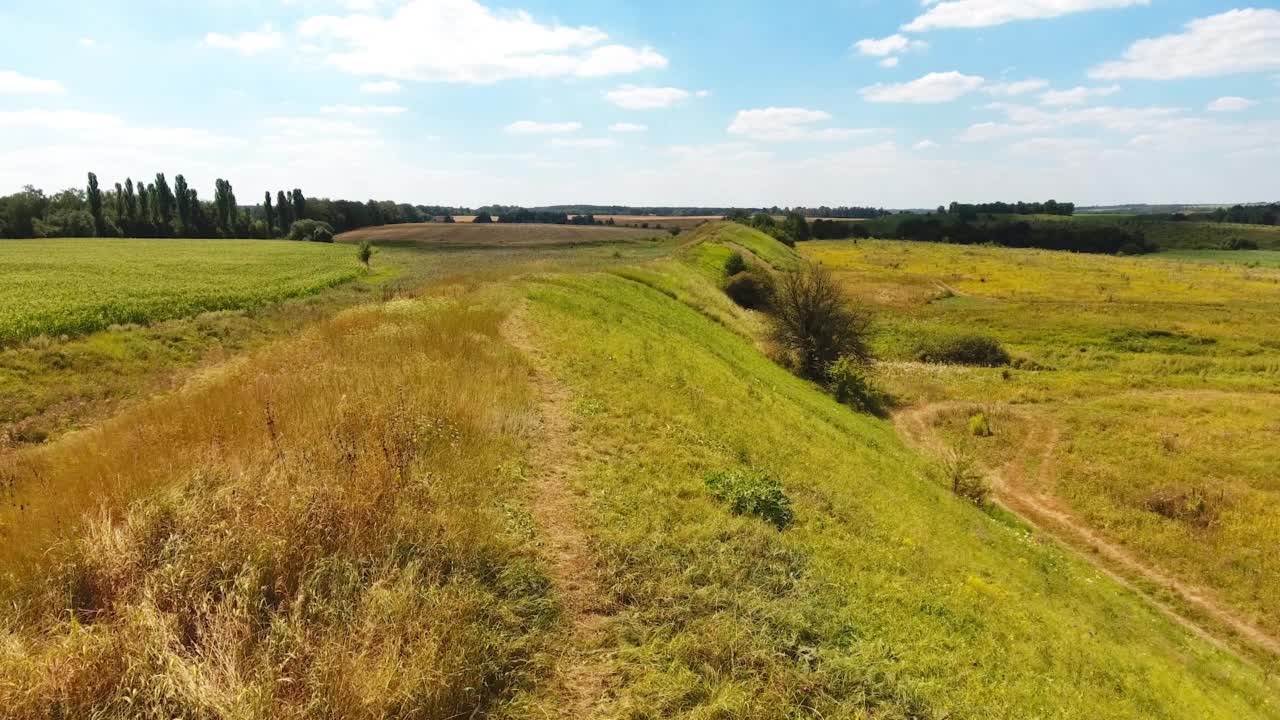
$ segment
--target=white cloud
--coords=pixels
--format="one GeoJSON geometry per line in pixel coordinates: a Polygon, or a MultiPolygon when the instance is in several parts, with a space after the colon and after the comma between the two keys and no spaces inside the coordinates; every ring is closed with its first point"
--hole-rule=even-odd
{"type": "Polygon", "coordinates": [[[916,143],[913,147],[915,150],[919,151],[932,150],[941,146],[937,143],[928,139],[926,139],[916,143]]]}
{"type": "Polygon", "coordinates": [[[78,131],[85,130],[98,130],[121,127],[126,123],[119,117],[104,113],[69,110],[28,109],[15,111],[0,111],[0,128],[12,128],[62,130],[78,131]]]}
{"type": "Polygon", "coordinates": [[[293,138],[322,136],[331,137],[366,137],[376,135],[376,131],[347,120],[337,120],[328,118],[279,116],[266,118],[263,123],[281,136],[293,138]]]}
{"type": "Polygon", "coordinates": [[[900,61],[898,57],[887,57],[877,63],[882,67],[887,68],[894,68],[898,66],[900,61]]]}
{"type": "Polygon", "coordinates": [[[676,158],[701,168],[726,166],[735,163],[749,163],[770,161],[776,156],[773,152],[761,149],[749,143],[730,142],[695,145],[677,145],[667,148],[666,153],[676,158]]]}
{"type": "Polygon", "coordinates": [[[902,28],[908,31],[919,32],[942,28],[977,28],[995,26],[1015,21],[1053,18],[1084,11],[1149,5],[1151,0],[949,0],[941,2],[937,0],[924,0],[924,5],[933,7],[902,28]]]}
{"type": "Polygon", "coordinates": [[[1051,90],[1042,94],[1040,98],[1041,104],[1052,106],[1075,105],[1085,104],[1090,98],[1111,96],[1120,91],[1119,86],[1112,85],[1105,87],[1085,87],[1081,86],[1066,90],[1051,90]]]}
{"type": "Polygon", "coordinates": [[[651,110],[668,108],[689,97],[690,93],[682,89],[671,87],[642,87],[630,85],[626,85],[604,93],[605,98],[612,103],[625,109],[636,110],[651,110]]]}
{"type": "Polygon", "coordinates": [[[544,135],[572,133],[582,129],[583,125],[579,122],[540,122],[524,120],[512,123],[505,128],[506,133],[516,135],[544,135]]]}
{"type": "Polygon", "coordinates": [[[283,35],[267,24],[257,31],[246,31],[233,36],[214,32],[207,33],[204,40],[204,45],[212,48],[233,50],[244,55],[252,55],[266,51],[277,49],[283,46],[283,35]]]}
{"type": "Polygon", "coordinates": [[[90,48],[94,47],[96,45],[96,41],[91,37],[82,37],[77,41],[81,47],[90,48]]]}
{"type": "Polygon", "coordinates": [[[394,115],[406,113],[408,109],[402,106],[392,106],[370,105],[357,106],[340,104],[340,105],[323,106],[320,113],[327,114],[372,115],[394,115]]]}
{"type": "Polygon", "coordinates": [[[983,87],[982,91],[987,94],[1000,97],[1011,97],[1043,89],[1049,86],[1048,81],[1041,79],[1028,79],[1028,80],[989,84],[983,87]]]}
{"type": "Polygon", "coordinates": [[[611,138],[591,138],[573,139],[555,138],[550,141],[550,144],[555,147],[579,149],[604,149],[614,147],[618,144],[617,141],[611,138]]]}
{"type": "Polygon", "coordinates": [[[401,85],[397,82],[388,80],[382,81],[374,81],[362,83],[358,88],[362,93],[371,94],[395,94],[401,92],[401,85]]]}
{"type": "Polygon", "coordinates": [[[703,89],[705,90],[699,90],[695,92],[695,97],[699,98],[703,98],[711,96],[711,91],[703,89]]]}
{"type": "Polygon", "coordinates": [[[860,92],[867,101],[878,103],[910,103],[925,104],[950,102],[981,87],[985,82],[982,77],[965,75],[955,71],[941,73],[931,73],[913,81],[899,84],[878,84],[863,88],[860,92]]]}
{"type": "Polygon", "coordinates": [[[833,128],[814,128],[814,124],[830,120],[831,116],[827,112],[800,108],[771,108],[739,111],[728,129],[730,134],[746,137],[753,140],[770,142],[791,141],[838,141],[878,131],[871,129],[833,128]]]}
{"type": "Polygon", "coordinates": [[[596,77],[667,67],[668,60],[652,48],[607,44],[608,34],[594,27],[544,24],[522,10],[496,12],[472,0],[408,0],[388,16],[364,14],[310,17],[299,26],[302,37],[331,44],[325,61],[346,72],[403,80],[473,83],[489,83],[516,78],[596,77]]]}
{"type": "Polygon", "coordinates": [[[117,147],[142,146],[151,148],[176,146],[192,148],[210,147],[237,143],[233,139],[217,135],[206,130],[180,127],[144,127],[132,126],[119,116],[107,113],[73,110],[26,109],[14,111],[0,111],[0,128],[13,131],[28,131],[69,133],[76,138],[88,138],[93,143],[117,147]]]}
{"type": "Polygon", "coordinates": [[[1212,16],[1193,20],[1186,24],[1184,32],[1150,39],[1139,40],[1128,49],[1121,60],[1104,63],[1090,70],[1090,76],[1107,79],[1131,78],[1152,79],[1172,79],[1221,76],[1230,74],[1273,70],[1280,67],[1280,9],[1238,9],[1212,16]]]}
{"type": "Polygon", "coordinates": [[[927,48],[928,44],[923,41],[910,39],[900,34],[896,34],[879,39],[870,38],[861,40],[855,43],[855,48],[863,55],[878,57],[883,57],[927,48]]]}
{"type": "Polygon", "coordinates": [[[1221,97],[1209,103],[1206,109],[1212,112],[1236,112],[1245,110],[1257,104],[1256,101],[1240,97],[1229,96],[1225,97],[1221,97]]]}
{"type": "Polygon", "coordinates": [[[0,71],[0,94],[58,94],[64,92],[63,86],[57,81],[41,79],[26,76],[14,71],[0,71]]]}
{"type": "Polygon", "coordinates": [[[617,133],[636,133],[645,132],[649,129],[647,125],[631,123],[617,123],[610,126],[610,131],[617,133]]]}
{"type": "Polygon", "coordinates": [[[1053,111],[1029,106],[995,103],[987,107],[1005,114],[1005,122],[983,122],[972,125],[959,135],[958,139],[964,142],[981,142],[1010,137],[1042,133],[1073,126],[1092,126],[1118,132],[1136,132],[1158,127],[1179,115],[1181,111],[1175,108],[1159,107],[1145,107],[1133,108],[1104,106],[1079,109],[1066,109],[1053,111]]]}

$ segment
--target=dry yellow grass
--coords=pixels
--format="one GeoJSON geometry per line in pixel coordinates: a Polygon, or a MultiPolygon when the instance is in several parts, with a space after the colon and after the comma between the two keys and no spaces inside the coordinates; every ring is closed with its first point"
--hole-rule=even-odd
{"type": "Polygon", "coordinates": [[[20,454],[3,470],[9,500],[0,513],[0,565],[9,570],[0,615],[0,707],[5,717],[449,717],[496,708],[535,666],[540,633],[555,617],[547,580],[531,548],[527,517],[515,500],[525,435],[535,411],[526,363],[497,333],[505,311],[482,298],[447,294],[349,310],[288,341],[202,378],[174,395],[148,402],[99,427],[20,454]]]}

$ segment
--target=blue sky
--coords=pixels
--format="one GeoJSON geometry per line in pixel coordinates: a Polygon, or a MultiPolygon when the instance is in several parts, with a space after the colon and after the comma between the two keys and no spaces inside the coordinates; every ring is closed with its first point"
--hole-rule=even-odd
{"type": "Polygon", "coordinates": [[[0,6],[7,44],[0,48],[0,193],[31,183],[49,190],[80,184],[91,169],[105,181],[180,171],[207,196],[216,177],[228,177],[246,202],[268,188],[301,186],[310,195],[470,205],[576,203],[680,205],[844,204],[921,207],[959,201],[1058,199],[1087,204],[1280,200],[1280,6],[1203,0],[870,0],[767,2],[513,0],[509,5],[459,0],[236,0],[49,2],[0,6]]]}

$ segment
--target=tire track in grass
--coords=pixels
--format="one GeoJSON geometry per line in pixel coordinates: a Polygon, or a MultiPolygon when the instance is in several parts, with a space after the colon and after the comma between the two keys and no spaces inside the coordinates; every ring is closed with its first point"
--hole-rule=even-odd
{"type": "MultiPolygon", "coordinates": [[[[1165,616],[1219,648],[1236,654],[1224,635],[1274,657],[1280,657],[1280,640],[1242,617],[1207,588],[1175,578],[1136,556],[1119,544],[1102,537],[1046,490],[1053,485],[1054,455],[1060,441],[1060,431],[1046,419],[1021,417],[1033,427],[1015,457],[1001,467],[987,472],[993,482],[993,495],[998,503],[1085,560],[1102,573],[1137,594],[1165,616]],[[1177,604],[1167,602],[1137,583],[1164,589],[1178,599],[1177,604]],[[1039,460],[1033,488],[1027,465],[1033,460],[1039,460]],[[1188,607],[1211,621],[1207,623],[1187,612],[1188,607]]],[[[934,431],[932,422],[940,414],[949,410],[976,407],[976,403],[951,401],[927,404],[906,409],[894,415],[894,422],[901,435],[918,448],[939,457],[949,450],[946,442],[934,431]]]]}
{"type": "Polygon", "coordinates": [[[574,430],[570,418],[571,394],[547,369],[543,353],[530,334],[526,306],[512,312],[502,326],[502,336],[530,360],[532,382],[540,398],[540,425],[530,449],[530,479],[531,511],[539,532],[541,548],[558,589],[567,642],[556,651],[554,684],[559,705],[555,709],[556,717],[583,718],[600,716],[610,684],[602,646],[609,613],[604,603],[588,538],[576,520],[582,516],[581,502],[569,485],[578,464],[574,443],[574,430]]]}

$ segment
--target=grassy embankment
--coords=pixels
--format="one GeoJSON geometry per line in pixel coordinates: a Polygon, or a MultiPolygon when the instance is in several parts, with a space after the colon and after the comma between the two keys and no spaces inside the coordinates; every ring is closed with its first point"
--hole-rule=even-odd
{"type": "Polygon", "coordinates": [[[1274,472],[1280,461],[1280,270],[1220,263],[1172,262],[1161,256],[1129,259],[989,248],[867,241],[805,245],[805,255],[835,270],[848,289],[881,310],[880,353],[891,360],[910,361],[919,338],[978,332],[995,337],[1026,362],[1013,369],[942,367],[895,361],[884,366],[880,379],[906,404],[958,402],[961,406],[939,417],[939,430],[998,465],[1029,449],[1028,463],[1050,463],[1033,487],[1062,501],[1093,528],[1165,573],[1213,591],[1239,616],[1274,635],[1280,632],[1280,563],[1272,550],[1280,543],[1280,491],[1274,472]],[[968,438],[964,424],[979,409],[995,417],[995,437],[968,438]],[[1045,430],[1039,446],[1023,447],[1037,429],[1045,430]]]}
{"type": "Polygon", "coordinates": [[[23,456],[43,484],[86,508],[102,500],[110,518],[73,534],[46,554],[47,537],[28,536],[5,566],[28,579],[8,597],[0,639],[0,704],[16,715],[299,717],[323,713],[346,717],[536,716],[560,714],[573,687],[551,682],[557,662],[590,662],[607,678],[597,715],[630,717],[1279,717],[1273,693],[1258,671],[1191,635],[1098,573],[1000,512],[984,512],[950,495],[928,462],[902,444],[888,422],[855,414],[765,359],[753,341],[761,319],[728,303],[711,281],[725,249],[717,232],[779,266],[797,262],[787,249],[747,230],[712,225],[688,240],[674,258],[602,272],[557,273],[475,287],[452,284],[424,296],[349,311],[170,396],[145,403],[98,431],[72,435],[23,456]],[[569,391],[563,403],[574,461],[561,470],[582,503],[574,517],[588,537],[604,613],[596,646],[570,649],[550,557],[527,491],[529,448],[539,443],[528,363],[499,330],[520,306],[544,370],[569,391]],[[785,529],[727,512],[705,486],[708,473],[748,467],[776,478],[792,501],[796,521],[785,529]]]}

